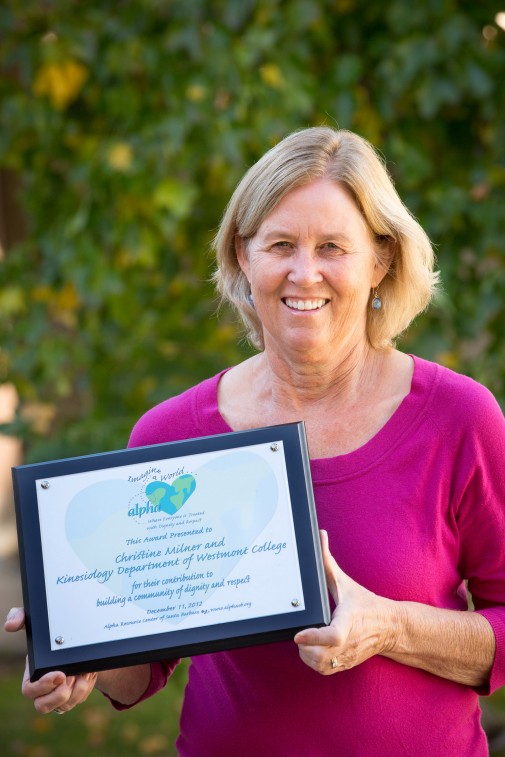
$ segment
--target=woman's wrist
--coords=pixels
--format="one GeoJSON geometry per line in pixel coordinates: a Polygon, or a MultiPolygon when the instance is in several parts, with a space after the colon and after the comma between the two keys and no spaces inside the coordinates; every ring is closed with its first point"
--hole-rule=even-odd
{"type": "Polygon", "coordinates": [[[385,656],[393,654],[399,645],[399,641],[402,635],[404,619],[404,614],[402,610],[402,603],[388,598],[380,597],[376,597],[379,601],[379,627],[381,632],[379,636],[380,640],[378,654],[385,656]]]}
{"type": "Polygon", "coordinates": [[[146,691],[151,681],[151,668],[149,664],[100,672],[97,677],[96,688],[111,699],[123,705],[131,705],[136,703],[146,691]]]}

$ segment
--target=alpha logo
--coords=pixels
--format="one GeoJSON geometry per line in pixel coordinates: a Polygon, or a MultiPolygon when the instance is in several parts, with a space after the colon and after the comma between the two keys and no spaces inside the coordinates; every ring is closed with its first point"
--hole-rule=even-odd
{"type": "Polygon", "coordinates": [[[145,505],[141,505],[137,504],[129,509],[128,514],[129,517],[141,517],[148,514],[163,512],[169,515],[173,515],[179,511],[193,493],[196,487],[196,481],[194,477],[188,473],[177,478],[170,483],[155,480],[149,483],[145,488],[145,495],[148,501],[145,505]]]}

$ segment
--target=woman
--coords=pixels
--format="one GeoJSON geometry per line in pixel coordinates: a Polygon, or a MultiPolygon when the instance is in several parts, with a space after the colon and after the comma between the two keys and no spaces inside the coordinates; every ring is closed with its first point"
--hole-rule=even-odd
{"type": "MultiPolygon", "coordinates": [[[[293,421],[305,420],[328,583],[336,607],[329,627],[298,632],[294,641],[196,657],[191,664],[177,749],[183,757],[254,755],[298,756],[433,755],[474,757],[487,754],[477,695],[490,692],[505,682],[505,565],[502,541],[505,523],[505,421],[490,392],[466,377],[395,350],[393,340],[427,305],[436,286],[432,251],[427,237],[399,199],[383,165],[369,144],[350,132],[313,127],[288,136],[248,171],[233,195],[216,238],[218,289],[240,312],[259,354],[149,411],[135,426],[129,444],[136,446],[293,421]],[[469,611],[465,580],[472,594],[475,611],[469,611]]],[[[39,712],[66,712],[85,699],[95,685],[123,709],[161,689],[178,661],[170,662],[65,679],[62,673],[49,673],[33,685],[26,677],[22,688],[39,712]]],[[[22,612],[13,610],[6,627],[14,631],[22,624],[22,612]]]]}

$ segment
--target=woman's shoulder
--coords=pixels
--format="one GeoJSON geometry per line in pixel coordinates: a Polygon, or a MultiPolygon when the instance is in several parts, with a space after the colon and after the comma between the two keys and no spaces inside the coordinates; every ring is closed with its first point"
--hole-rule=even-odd
{"type": "Polygon", "coordinates": [[[499,425],[505,422],[503,413],[495,397],[487,387],[470,377],[459,373],[443,365],[413,356],[415,363],[415,384],[418,391],[422,393],[432,408],[438,413],[440,418],[450,418],[451,422],[457,420],[463,427],[473,423],[499,425]]]}
{"type": "Polygon", "coordinates": [[[180,440],[205,434],[201,422],[201,414],[209,407],[214,408],[217,404],[217,388],[220,378],[224,372],[223,371],[191,387],[179,394],[162,401],[143,414],[133,427],[128,444],[129,448],[180,440]]]}

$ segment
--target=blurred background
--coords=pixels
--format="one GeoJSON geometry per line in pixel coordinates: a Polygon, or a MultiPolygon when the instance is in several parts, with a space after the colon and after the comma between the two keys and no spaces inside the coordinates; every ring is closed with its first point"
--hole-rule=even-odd
{"type": "MultiPolygon", "coordinates": [[[[322,124],[353,129],[380,149],[402,198],[424,226],[436,248],[445,291],[400,341],[399,347],[469,375],[488,386],[505,408],[505,0],[422,0],[148,0],[3,0],[0,10],[0,431],[0,612],[21,602],[10,475],[10,465],[123,448],[135,420],[149,407],[251,354],[231,313],[220,311],[208,280],[214,267],[208,246],[237,180],[262,153],[293,129],[322,124]]],[[[39,718],[18,693],[25,639],[1,633],[0,638],[0,715],[5,753],[41,757],[86,753],[95,746],[105,755],[172,754],[185,670],[163,695],[127,714],[117,715],[99,697],[65,719],[39,718]]],[[[505,755],[500,693],[484,705],[493,754],[505,755]]]]}

